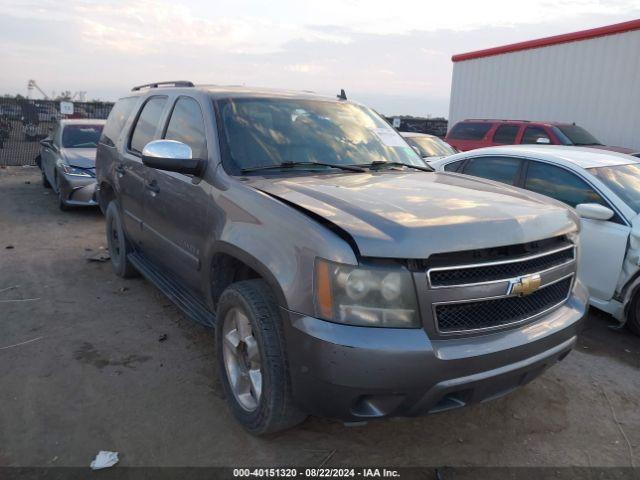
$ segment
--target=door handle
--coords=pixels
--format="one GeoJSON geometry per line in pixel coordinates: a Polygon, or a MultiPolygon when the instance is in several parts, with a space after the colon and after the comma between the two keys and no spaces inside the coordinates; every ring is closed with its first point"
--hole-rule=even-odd
{"type": "Polygon", "coordinates": [[[122,178],[125,174],[126,172],[124,167],[122,166],[124,165],[118,164],[115,169],[117,174],[119,178],[122,178]]]}
{"type": "Polygon", "coordinates": [[[160,191],[156,180],[151,180],[146,183],[146,187],[149,191],[152,197],[155,197],[160,191]]]}

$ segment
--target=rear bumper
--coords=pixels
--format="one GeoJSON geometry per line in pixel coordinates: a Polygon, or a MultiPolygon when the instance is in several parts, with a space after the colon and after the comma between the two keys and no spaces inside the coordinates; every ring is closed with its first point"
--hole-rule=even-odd
{"type": "Polygon", "coordinates": [[[289,313],[290,319],[286,329],[293,394],[301,408],[310,414],[350,421],[357,421],[388,416],[412,416],[447,410],[499,397],[531,381],[552,365],[566,356],[574,345],[586,310],[588,294],[580,282],[576,282],[571,296],[565,304],[535,322],[513,329],[482,335],[443,340],[430,340],[423,329],[390,329],[357,327],[335,324],[311,317],[289,313]]]}
{"type": "Polygon", "coordinates": [[[82,177],[72,176],[64,174],[59,174],[59,187],[62,192],[62,196],[66,204],[76,206],[93,206],[97,205],[96,188],[96,179],[89,177],[82,177]]]}

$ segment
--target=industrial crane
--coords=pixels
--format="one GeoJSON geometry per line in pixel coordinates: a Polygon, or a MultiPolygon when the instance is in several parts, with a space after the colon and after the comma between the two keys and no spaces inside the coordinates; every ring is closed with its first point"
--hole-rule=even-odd
{"type": "Polygon", "coordinates": [[[45,100],[49,100],[49,97],[38,85],[35,80],[31,79],[28,82],[28,87],[27,85],[28,91],[28,97],[29,99],[34,88],[37,90],[44,96],[45,100]]]}
{"type": "MultiPolygon", "coordinates": [[[[62,91],[60,97],[68,97],[69,100],[82,102],[86,101],[86,91],[77,91],[73,94],[69,91],[62,91]]],[[[33,91],[35,89],[41,94],[42,94],[45,100],[52,100],[52,98],[43,91],[36,82],[34,79],[30,79],[27,86],[28,90],[28,98],[30,98],[33,91]]],[[[55,93],[51,95],[55,98],[55,93]]]]}

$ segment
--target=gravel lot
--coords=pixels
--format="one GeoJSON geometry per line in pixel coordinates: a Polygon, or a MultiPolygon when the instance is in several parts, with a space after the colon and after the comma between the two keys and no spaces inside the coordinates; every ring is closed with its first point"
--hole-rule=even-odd
{"type": "Polygon", "coordinates": [[[0,466],[87,466],[99,450],[120,451],[120,465],[128,466],[349,465],[431,466],[444,465],[565,466],[640,466],[640,338],[609,329],[610,318],[592,310],[577,350],[534,382],[500,400],[465,409],[422,418],[386,420],[358,427],[346,427],[335,421],[312,418],[296,429],[263,439],[250,437],[235,423],[224,402],[216,373],[211,332],[186,318],[150,284],[141,279],[121,280],[112,273],[110,264],[86,260],[104,251],[103,217],[97,210],[58,211],[54,195],[41,186],[39,170],[34,167],[11,167],[0,170],[0,466]]]}

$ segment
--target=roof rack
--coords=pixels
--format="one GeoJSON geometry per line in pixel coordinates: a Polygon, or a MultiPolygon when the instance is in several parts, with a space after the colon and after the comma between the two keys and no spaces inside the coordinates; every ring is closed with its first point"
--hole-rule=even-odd
{"type": "Polygon", "coordinates": [[[160,86],[188,87],[194,87],[194,82],[181,80],[182,81],[169,81],[155,82],[141,85],[133,87],[131,91],[138,91],[144,88],[157,88],[160,86]]]}

